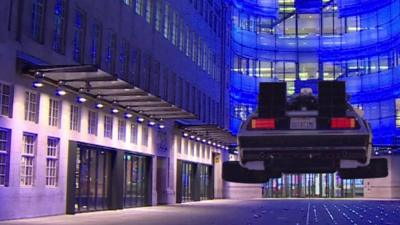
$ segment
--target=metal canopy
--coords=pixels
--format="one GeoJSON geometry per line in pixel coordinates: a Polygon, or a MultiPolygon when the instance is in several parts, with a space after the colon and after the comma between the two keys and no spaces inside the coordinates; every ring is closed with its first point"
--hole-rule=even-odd
{"type": "Polygon", "coordinates": [[[35,79],[39,76],[46,82],[51,84],[92,98],[106,102],[111,105],[129,110],[146,117],[157,119],[197,119],[195,115],[165,101],[159,97],[153,95],[113,75],[99,69],[93,65],[72,65],[38,66],[30,66],[24,69],[23,73],[29,75],[35,79]]]}
{"type": "Polygon", "coordinates": [[[216,125],[198,124],[198,125],[191,124],[191,125],[182,124],[178,124],[179,127],[184,131],[199,137],[213,140],[217,142],[221,142],[225,145],[235,145],[236,143],[236,139],[232,133],[228,130],[220,127],[216,125]]]}

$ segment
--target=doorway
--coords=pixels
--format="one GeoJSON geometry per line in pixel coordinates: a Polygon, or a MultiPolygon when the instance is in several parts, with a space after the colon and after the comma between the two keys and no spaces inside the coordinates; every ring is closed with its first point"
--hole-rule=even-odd
{"type": "Polygon", "coordinates": [[[165,157],[157,157],[157,178],[156,182],[157,186],[156,185],[157,195],[157,199],[158,205],[163,205],[168,204],[168,193],[167,193],[169,178],[169,158],[165,157]]]}
{"type": "Polygon", "coordinates": [[[77,157],[76,163],[75,186],[75,212],[84,212],[104,210],[109,209],[110,183],[110,176],[112,164],[112,158],[114,153],[116,152],[84,146],[79,146],[76,151],[77,157]]]}

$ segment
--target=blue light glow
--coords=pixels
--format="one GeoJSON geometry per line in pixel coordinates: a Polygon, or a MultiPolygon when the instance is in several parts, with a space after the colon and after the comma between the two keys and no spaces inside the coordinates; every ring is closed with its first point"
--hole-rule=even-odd
{"type": "Polygon", "coordinates": [[[349,0],[327,1],[318,0],[270,1],[270,9],[276,7],[276,15],[271,10],[269,14],[259,1],[242,0],[233,2],[232,20],[232,45],[230,87],[230,128],[233,133],[237,133],[241,121],[256,108],[259,82],[279,80],[287,81],[288,89],[288,94],[298,93],[302,87],[311,87],[315,94],[318,80],[331,80],[338,79],[346,81],[347,90],[351,104],[360,106],[365,111],[365,117],[371,124],[374,135],[373,143],[390,145],[399,142],[400,131],[396,126],[396,110],[395,99],[400,97],[400,0],[349,0]]]}

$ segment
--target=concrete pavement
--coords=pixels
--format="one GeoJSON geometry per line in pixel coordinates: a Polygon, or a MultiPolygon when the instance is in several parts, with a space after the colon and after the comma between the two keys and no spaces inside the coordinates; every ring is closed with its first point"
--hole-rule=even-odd
{"type": "Polygon", "coordinates": [[[388,225],[400,224],[400,201],[376,200],[350,200],[318,199],[255,199],[253,200],[222,200],[206,201],[165,206],[137,208],[112,211],[95,212],[72,215],[66,215],[9,221],[0,222],[0,225],[10,224],[11,225],[65,225],[69,224],[96,225],[110,224],[117,225],[124,225],[128,224],[139,225],[262,225],[269,224],[273,225],[288,224],[296,225],[327,224],[341,225],[348,224],[357,225],[372,224],[383,224],[388,225]]]}

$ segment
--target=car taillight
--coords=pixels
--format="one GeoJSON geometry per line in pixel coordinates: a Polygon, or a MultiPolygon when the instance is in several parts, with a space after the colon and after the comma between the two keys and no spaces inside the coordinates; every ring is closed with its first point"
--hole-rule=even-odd
{"type": "Polygon", "coordinates": [[[336,117],[338,118],[332,118],[331,121],[331,128],[334,129],[351,129],[356,127],[356,122],[354,118],[340,117],[336,117]]]}
{"type": "Polygon", "coordinates": [[[251,122],[251,128],[254,129],[275,129],[276,127],[275,119],[271,118],[259,118],[257,119],[252,119],[251,122]]]}

